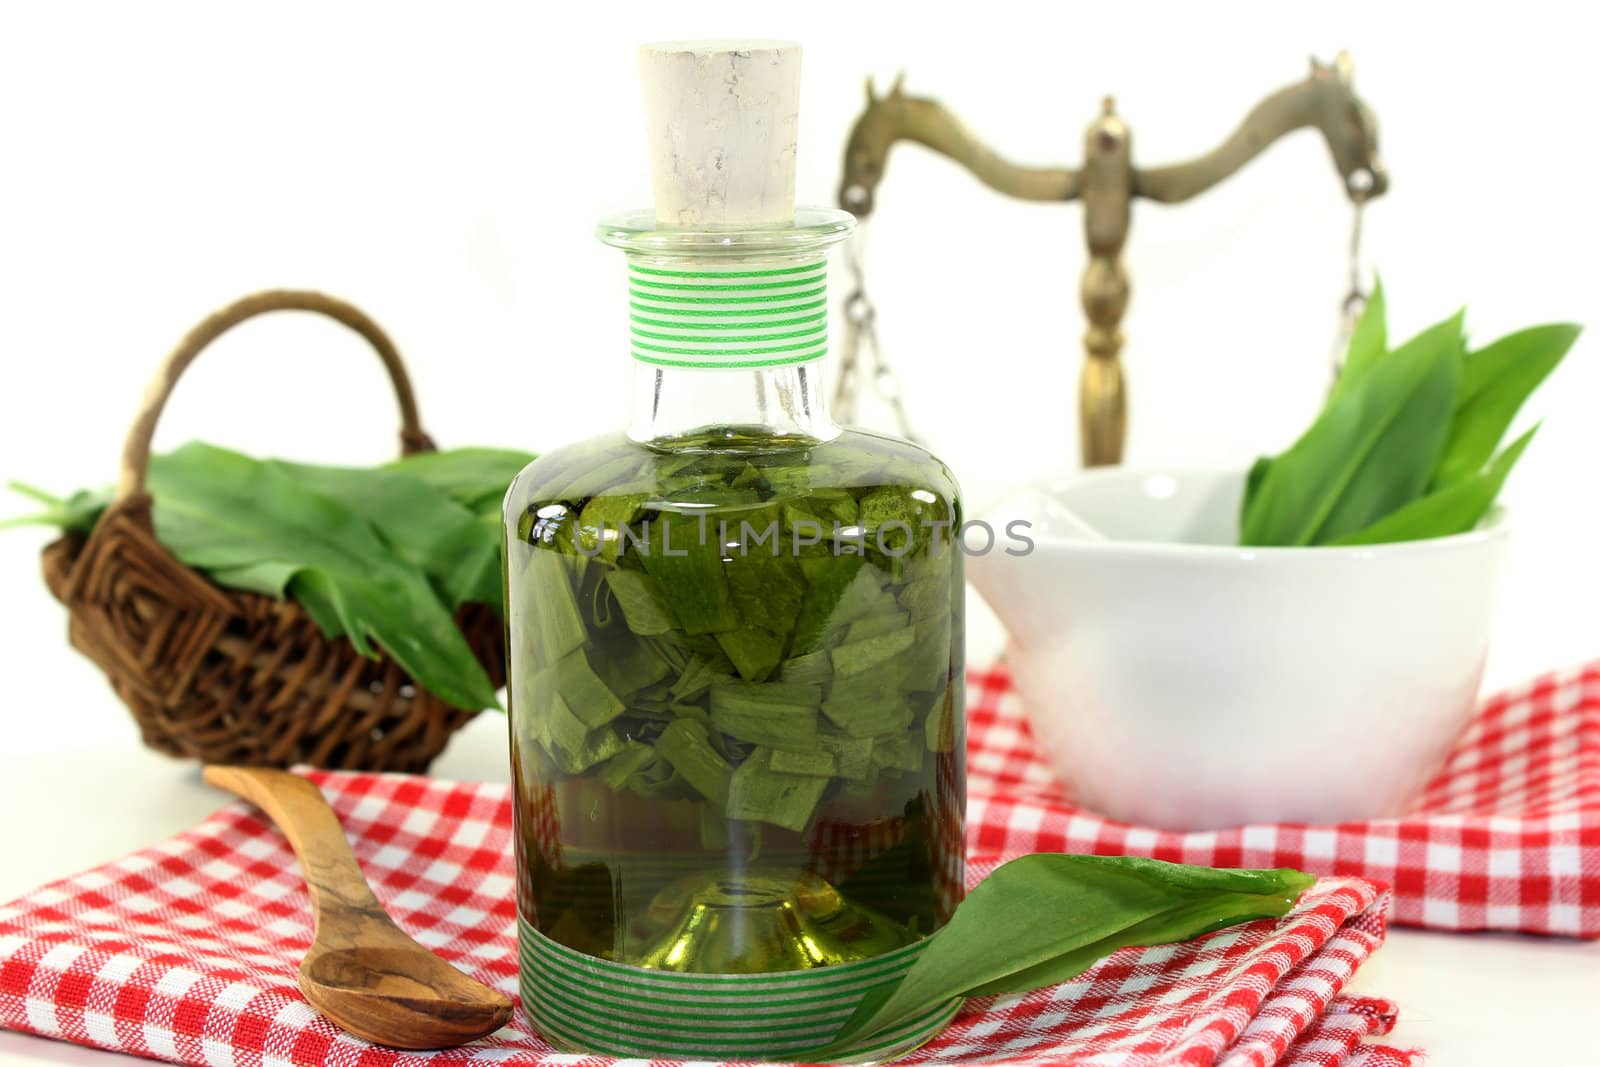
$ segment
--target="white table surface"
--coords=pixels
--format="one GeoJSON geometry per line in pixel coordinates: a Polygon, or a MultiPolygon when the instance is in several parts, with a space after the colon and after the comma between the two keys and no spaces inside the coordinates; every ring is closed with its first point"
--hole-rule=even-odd
{"type": "MultiPolygon", "coordinates": [[[[1460,935],[1397,929],[1356,978],[1352,990],[1393,999],[1400,1006],[1400,1021],[1388,1043],[1427,1049],[1438,1065],[1600,1065],[1595,1017],[1600,1008],[1600,943],[1501,935],[1460,935]]],[[[0,751],[0,900],[8,900],[37,886],[148,845],[194,824],[227,801],[200,781],[197,768],[139,748],[130,722],[114,740],[102,729],[87,732],[85,742],[57,741],[54,750],[0,751]]],[[[507,781],[504,721],[496,714],[484,714],[459,733],[432,769],[438,776],[466,780],[507,781]]],[[[111,1067],[118,1059],[112,1054],[0,1030],[0,1067],[24,1064],[78,1064],[111,1067]]],[[[998,647],[998,628],[973,597],[970,644],[975,662],[998,647]]],[[[109,692],[95,717],[121,714],[109,692]]],[[[93,693],[95,685],[72,685],[74,692],[93,693]]]]}

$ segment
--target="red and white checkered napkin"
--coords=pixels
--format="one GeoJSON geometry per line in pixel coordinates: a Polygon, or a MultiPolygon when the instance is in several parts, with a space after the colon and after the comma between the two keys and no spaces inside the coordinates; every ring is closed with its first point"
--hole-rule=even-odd
{"type": "Polygon", "coordinates": [[[1128,826],[1078,808],[1039,757],[1005,667],[970,672],[968,678],[970,745],[968,849],[1009,854],[1036,851],[1140,855],[1178,862],[1231,867],[1293,867],[1318,874],[1361,877],[1393,887],[1394,922],[1450,930],[1491,929],[1600,938],[1600,660],[1582,667],[1551,673],[1485,702],[1448,761],[1408,814],[1401,817],[1333,826],[1257,825],[1215,832],[1173,833],[1128,826]]]}
{"type": "MultiPolygon", "coordinates": [[[[235,802],[185,834],[0,906],[0,1026],[186,1064],[399,1067],[427,1064],[603,1064],[604,1058],[558,1055],[535,1034],[521,1012],[499,1033],[468,1047],[435,1053],[408,1053],[375,1047],[340,1032],[309,1009],[295,985],[296,967],[311,938],[307,898],[286,840],[248,806],[235,802]]],[[[1395,1010],[1385,1001],[1339,995],[1350,975],[1382,941],[1385,903],[1380,889],[1357,879],[1321,881],[1284,920],[1256,922],[1180,946],[1122,950],[1073,982],[1024,996],[971,1002],[946,1031],[907,1062],[970,1060],[1019,1065],[1111,1064],[1344,1065],[1406,1064],[1409,1054],[1362,1041],[1389,1030],[1395,1010]]],[[[476,977],[516,996],[510,800],[505,786],[449,783],[410,776],[317,773],[378,895],[402,927],[476,977]]],[[[990,871],[1001,856],[973,856],[972,879],[990,871]]]]}

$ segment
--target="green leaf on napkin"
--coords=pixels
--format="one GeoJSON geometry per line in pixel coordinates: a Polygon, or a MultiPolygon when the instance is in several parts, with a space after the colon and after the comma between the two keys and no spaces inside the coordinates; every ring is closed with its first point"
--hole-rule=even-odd
{"type": "Polygon", "coordinates": [[[1295,870],[1232,870],[1188,866],[1134,857],[1032,854],[1000,866],[971,892],[899,981],[870,991],[832,1044],[809,1055],[816,1060],[840,1053],[955,998],[1024,992],[1068,980],[1119,948],[1179,942],[1250,920],[1283,916],[1315,879],[1295,870]]]}

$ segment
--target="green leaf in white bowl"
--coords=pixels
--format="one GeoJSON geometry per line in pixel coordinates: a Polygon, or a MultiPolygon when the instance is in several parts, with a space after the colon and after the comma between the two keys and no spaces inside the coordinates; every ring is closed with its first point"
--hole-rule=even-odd
{"type": "Polygon", "coordinates": [[[1430,493],[1395,511],[1366,528],[1346,535],[1332,543],[1336,545],[1365,545],[1409,541],[1453,535],[1473,530],[1490,510],[1506,478],[1537,430],[1537,425],[1505,449],[1484,469],[1476,474],[1430,493]]]}
{"type": "Polygon", "coordinates": [[[1368,544],[1446,536],[1471,529],[1482,520],[1531,437],[1531,432],[1496,455],[1496,448],[1526,399],[1563,359],[1581,331],[1570,323],[1539,326],[1512,333],[1477,351],[1466,352],[1460,314],[1421,333],[1397,349],[1387,351],[1386,297],[1379,283],[1352,336],[1342,373],[1312,427],[1283,455],[1259,458],[1246,475],[1240,509],[1241,544],[1297,546],[1368,544]]]}
{"type": "Polygon", "coordinates": [[[1323,543],[1365,526],[1417,496],[1426,487],[1447,435],[1461,378],[1462,318],[1459,314],[1427,330],[1361,371],[1345,389],[1336,391],[1310,429],[1290,449],[1270,462],[1242,519],[1242,544],[1302,546],[1323,543]]]}
{"type": "Polygon", "coordinates": [[[1436,490],[1475,477],[1488,461],[1525,400],[1559,364],[1582,330],[1573,324],[1551,324],[1518,331],[1466,356],[1460,394],[1447,443],[1433,472],[1432,485],[1436,490]]]}

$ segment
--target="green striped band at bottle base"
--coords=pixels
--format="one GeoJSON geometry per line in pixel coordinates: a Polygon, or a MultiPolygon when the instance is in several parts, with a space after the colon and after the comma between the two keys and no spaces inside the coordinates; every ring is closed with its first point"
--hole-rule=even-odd
{"type": "Polygon", "coordinates": [[[749,260],[721,269],[700,259],[690,268],[669,267],[635,259],[629,262],[630,325],[633,357],[657,366],[688,368],[769,368],[800,364],[823,358],[827,351],[826,260],[817,256],[804,262],[786,261],[780,266],[758,267],[749,260]]]}
{"type": "MultiPolygon", "coordinates": [[[[830,1043],[868,990],[900,978],[916,959],[927,940],[865,960],[802,971],[741,975],[692,974],[641,968],[603,960],[559,944],[519,917],[520,986],[524,1008],[543,1036],[560,1049],[624,1057],[735,1060],[778,1060],[799,1058],[830,1043]]],[[[961,1005],[958,1000],[939,1006],[890,1031],[875,1035],[837,1063],[876,1063],[902,1056],[928,1041],[946,1025],[961,1005]]]]}

